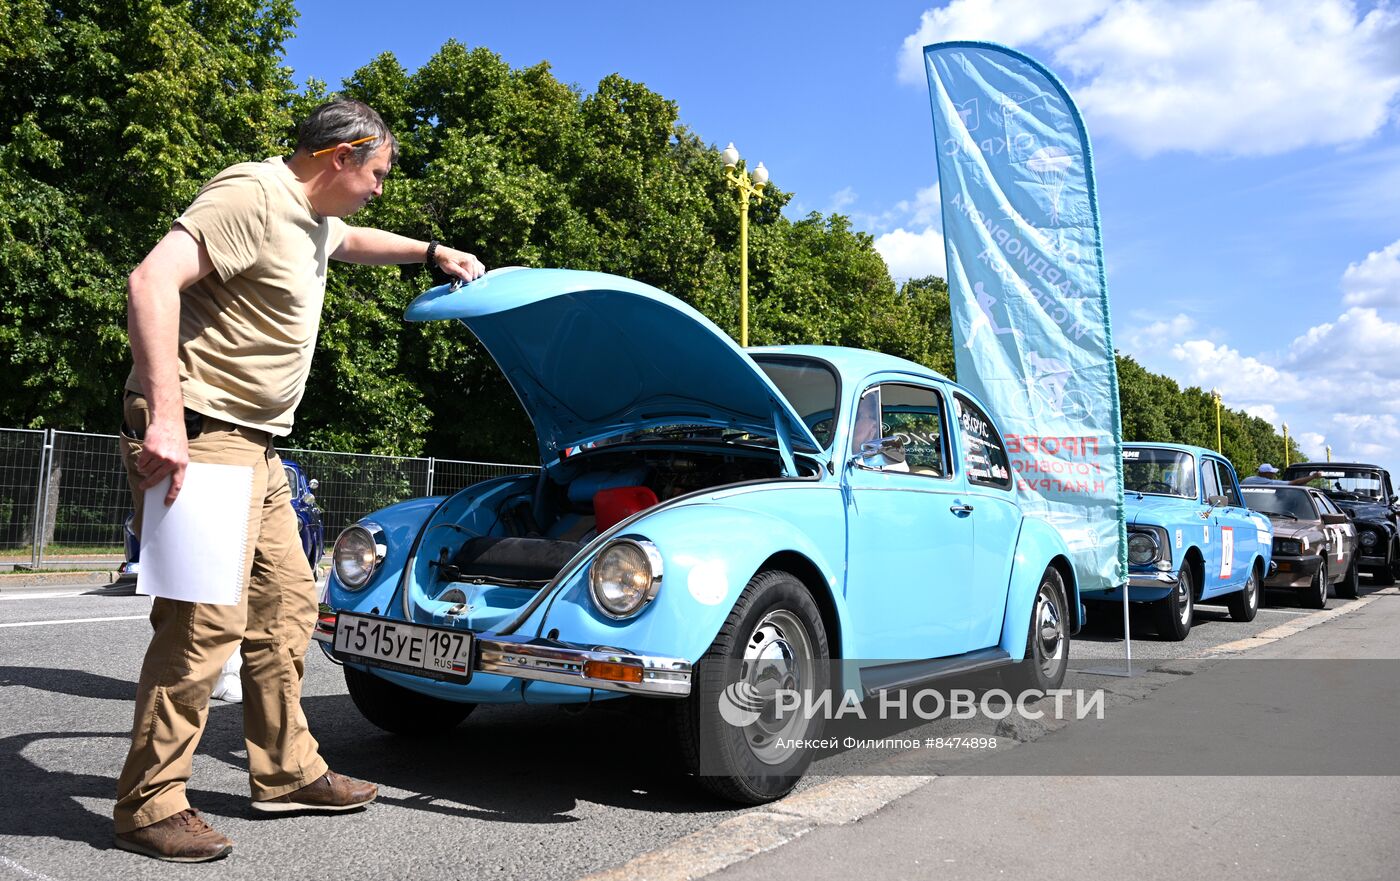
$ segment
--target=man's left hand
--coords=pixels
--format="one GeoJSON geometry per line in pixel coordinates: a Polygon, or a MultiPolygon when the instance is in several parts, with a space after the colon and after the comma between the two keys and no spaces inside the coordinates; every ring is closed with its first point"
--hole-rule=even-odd
{"type": "Polygon", "coordinates": [[[486,270],[483,264],[472,254],[439,245],[434,255],[438,268],[446,274],[466,282],[471,281],[485,274],[486,270]]]}

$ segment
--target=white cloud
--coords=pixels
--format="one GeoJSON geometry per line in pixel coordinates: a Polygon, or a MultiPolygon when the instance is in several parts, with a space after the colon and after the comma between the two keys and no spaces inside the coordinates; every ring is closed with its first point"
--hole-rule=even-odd
{"type": "Polygon", "coordinates": [[[901,81],[924,84],[922,46],[947,39],[986,39],[1028,50],[1066,78],[1096,137],[1113,137],[1143,156],[1173,150],[1234,155],[1272,155],[1306,146],[1344,144],[1372,137],[1393,121],[1400,90],[1400,9],[1388,0],[1362,14],[1351,0],[1140,0],[1116,3],[1103,0],[1051,3],[1028,0],[957,0],[923,14],[918,31],[905,39],[898,58],[901,81]]]}
{"type": "Polygon", "coordinates": [[[831,214],[841,212],[847,207],[853,204],[857,201],[858,197],[852,186],[847,186],[832,195],[826,213],[831,214]]]}
{"type": "Polygon", "coordinates": [[[1400,306],[1400,239],[1380,251],[1370,252],[1362,262],[1350,264],[1343,275],[1342,283],[1345,304],[1364,306],[1400,306]]]}
{"type": "Polygon", "coordinates": [[[1199,338],[1199,325],[1186,314],[1151,322],[1123,335],[1129,353],[1150,369],[1165,373],[1184,385],[1220,389],[1227,408],[1242,410],[1278,426],[1286,420],[1305,452],[1320,459],[1330,444],[1334,459],[1372,461],[1400,472],[1400,359],[1393,356],[1400,338],[1400,323],[1387,321],[1373,308],[1352,306],[1335,319],[1307,329],[1281,351],[1248,354],[1216,340],[1199,338]]]}
{"type": "Polygon", "coordinates": [[[934,227],[926,227],[920,232],[911,232],[902,228],[880,235],[875,239],[874,246],[884,259],[892,277],[899,281],[926,276],[931,274],[946,278],[946,261],[943,235],[934,227]]]}
{"type": "Polygon", "coordinates": [[[896,204],[896,212],[907,215],[909,224],[922,227],[942,227],[940,185],[936,183],[931,186],[918,190],[913,200],[902,200],[896,204]]]}

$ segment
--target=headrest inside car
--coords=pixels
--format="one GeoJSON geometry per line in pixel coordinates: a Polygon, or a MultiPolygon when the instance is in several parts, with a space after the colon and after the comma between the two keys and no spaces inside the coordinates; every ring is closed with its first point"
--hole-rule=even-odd
{"type": "Polygon", "coordinates": [[[601,533],[634,514],[656,505],[658,501],[656,494],[649,488],[643,485],[636,485],[609,488],[598,491],[593,498],[594,513],[597,531],[601,533]]]}

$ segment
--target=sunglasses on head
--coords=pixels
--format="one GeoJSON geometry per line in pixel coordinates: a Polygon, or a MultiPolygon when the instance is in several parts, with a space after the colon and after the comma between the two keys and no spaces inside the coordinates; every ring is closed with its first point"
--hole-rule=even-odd
{"type": "MultiPolygon", "coordinates": [[[[349,142],[345,142],[344,146],[354,147],[377,139],[379,136],[367,136],[349,142]]],[[[318,157],[334,151],[340,147],[341,143],[333,146],[314,151],[310,153],[310,157],[318,157]]]]}

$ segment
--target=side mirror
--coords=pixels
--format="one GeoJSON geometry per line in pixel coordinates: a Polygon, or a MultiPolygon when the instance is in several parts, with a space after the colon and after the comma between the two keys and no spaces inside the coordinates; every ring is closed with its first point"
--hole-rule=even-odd
{"type": "Polygon", "coordinates": [[[313,491],[317,490],[319,487],[319,482],[316,478],[312,478],[308,480],[308,488],[313,491]]]}
{"type": "Polygon", "coordinates": [[[1226,506],[1228,503],[1227,497],[1220,495],[1214,495],[1207,498],[1207,504],[1213,508],[1226,506]]]}
{"type": "Polygon", "coordinates": [[[1321,523],[1328,525],[1340,525],[1348,523],[1350,518],[1345,514],[1336,514],[1323,512],[1321,515],[1321,523]]]}

